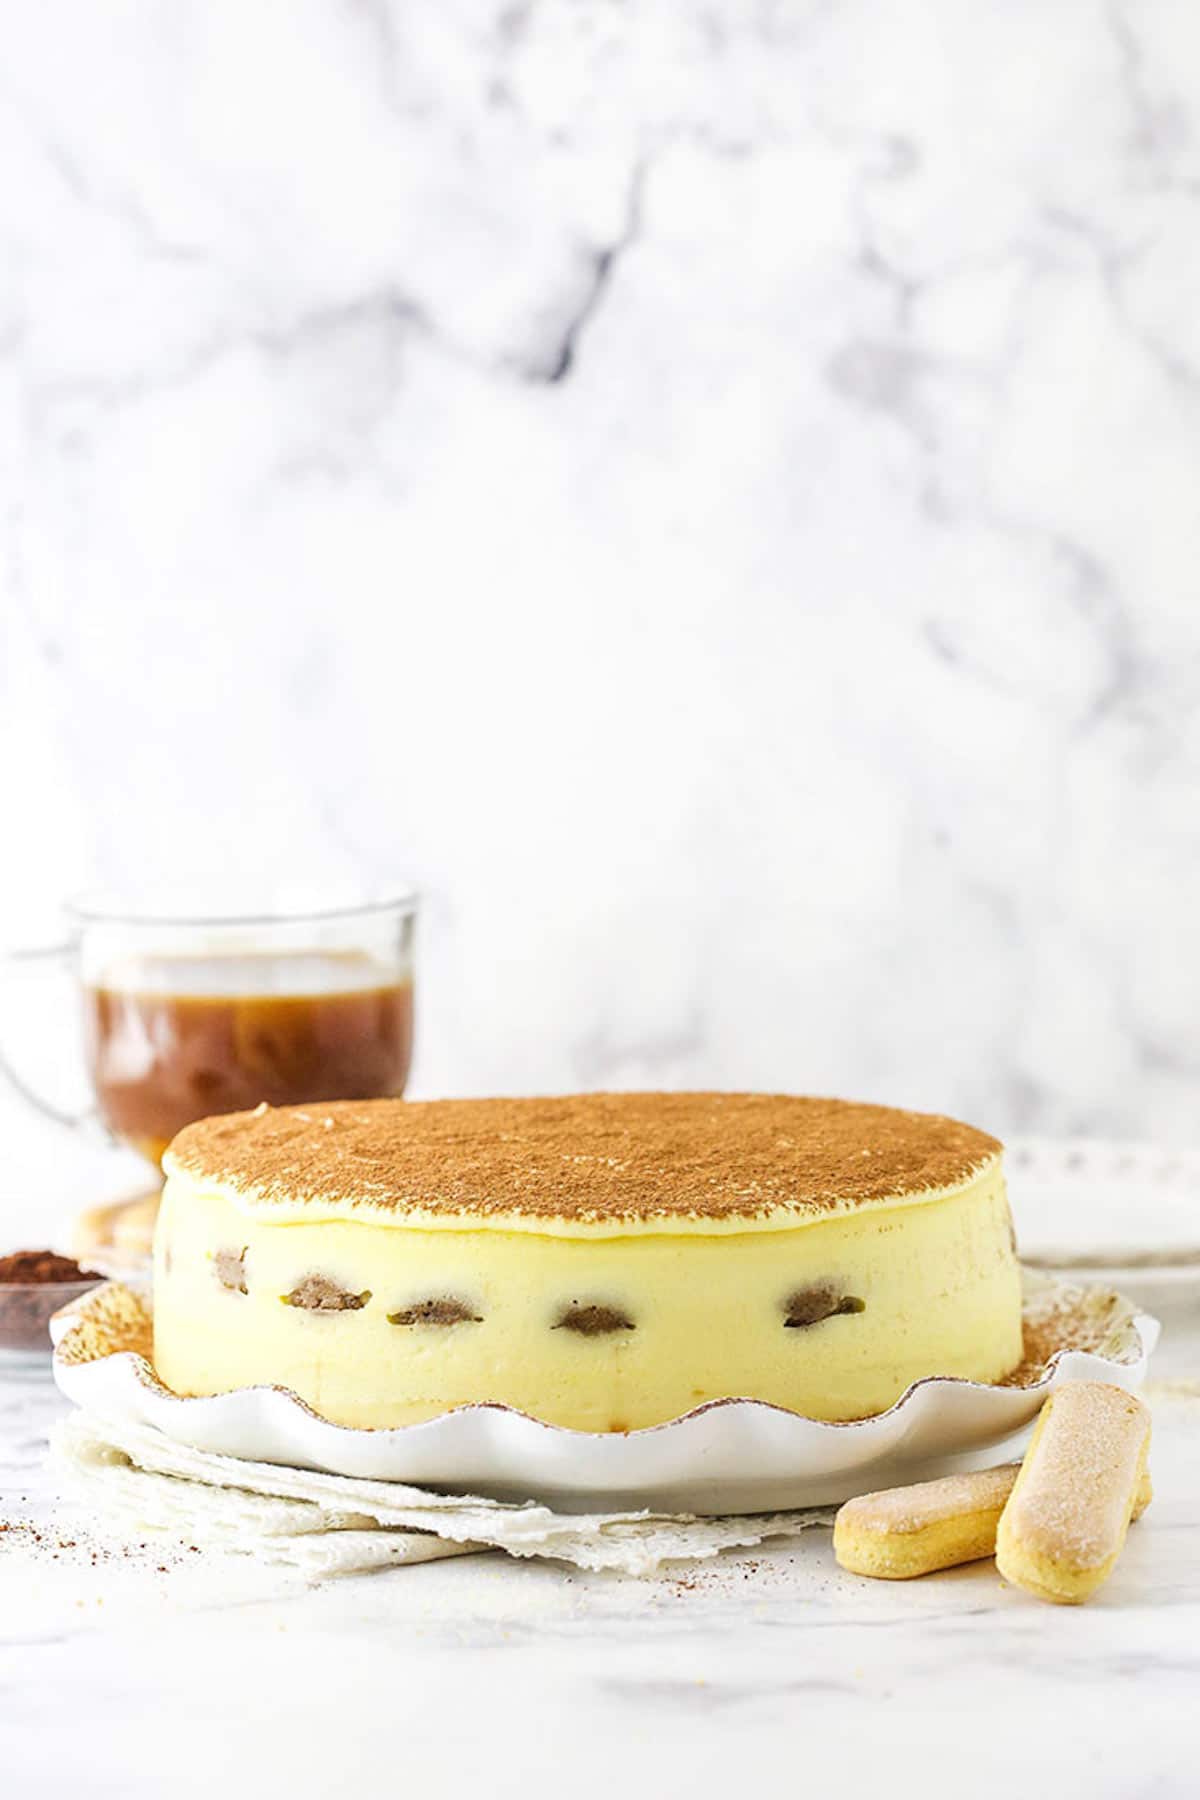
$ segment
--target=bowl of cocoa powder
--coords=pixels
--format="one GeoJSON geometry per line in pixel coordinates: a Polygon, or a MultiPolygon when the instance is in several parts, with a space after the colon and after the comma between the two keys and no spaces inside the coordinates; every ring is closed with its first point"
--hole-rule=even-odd
{"type": "Polygon", "coordinates": [[[19,1250],[0,1256],[0,1360],[29,1362],[49,1356],[52,1348],[48,1326],[52,1314],[105,1279],[100,1274],[82,1268],[73,1260],[49,1250],[19,1250]]]}

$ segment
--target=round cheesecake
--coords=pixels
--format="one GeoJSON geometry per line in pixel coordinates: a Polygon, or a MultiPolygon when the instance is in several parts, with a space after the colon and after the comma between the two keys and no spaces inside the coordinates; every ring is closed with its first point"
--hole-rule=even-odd
{"type": "Polygon", "coordinates": [[[915,1379],[936,1374],[996,1381],[1022,1357],[1020,1282],[998,1141],[949,1118],[829,1099],[734,1093],[638,1093],[499,1100],[338,1102],[219,1116],[185,1128],[170,1146],[155,1245],[155,1368],[171,1390],[197,1396],[263,1382],[288,1387],[329,1421],[373,1428],[419,1422],[466,1403],[498,1402],[560,1426],[607,1433],[660,1424],[717,1398],[751,1397],[822,1420],[850,1420],[886,1410],[915,1379]]]}

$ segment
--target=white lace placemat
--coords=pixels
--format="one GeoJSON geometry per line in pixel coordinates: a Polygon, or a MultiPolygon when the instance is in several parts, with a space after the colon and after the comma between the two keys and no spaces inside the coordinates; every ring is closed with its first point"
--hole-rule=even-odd
{"type": "Polygon", "coordinates": [[[552,1558],[582,1568],[645,1576],[674,1561],[710,1558],[727,1549],[751,1547],[833,1519],[828,1508],[727,1519],[641,1513],[557,1514],[541,1504],[510,1504],[213,1455],[175,1443],[150,1426],[108,1422],[76,1411],[57,1428],[52,1447],[68,1506],[87,1518],[89,1530],[131,1540],[153,1534],[202,1549],[244,1554],[319,1576],[356,1572],[485,1550],[502,1550],[513,1556],[552,1558]]]}

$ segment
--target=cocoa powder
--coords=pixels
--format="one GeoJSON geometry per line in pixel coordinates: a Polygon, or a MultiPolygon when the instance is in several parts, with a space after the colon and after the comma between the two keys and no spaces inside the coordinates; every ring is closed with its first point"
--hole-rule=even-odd
{"type": "Polygon", "coordinates": [[[504,1218],[606,1225],[653,1220],[805,1220],[960,1188],[997,1162],[1002,1145],[983,1132],[945,1117],[832,1099],[749,1093],[644,1092],[440,1101],[340,1101],[214,1116],[186,1127],[173,1142],[165,1166],[244,1196],[250,1211],[308,1206],[467,1220],[504,1218]]]}
{"type": "Polygon", "coordinates": [[[47,1250],[21,1250],[0,1256],[0,1349],[25,1352],[49,1349],[48,1322],[51,1315],[70,1297],[61,1291],[64,1286],[80,1286],[101,1281],[102,1275],[83,1269],[72,1259],[47,1250]]]}

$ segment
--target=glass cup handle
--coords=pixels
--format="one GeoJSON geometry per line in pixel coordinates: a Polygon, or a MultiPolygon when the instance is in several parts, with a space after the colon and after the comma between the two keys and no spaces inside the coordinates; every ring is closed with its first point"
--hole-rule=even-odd
{"type": "MultiPolygon", "coordinates": [[[[74,1109],[60,1107],[36,1091],[25,1079],[0,1040],[0,1073],[16,1093],[35,1110],[59,1124],[92,1137],[108,1138],[95,1105],[74,1109]]],[[[7,952],[0,959],[0,966],[42,963],[72,963],[79,949],[77,941],[69,941],[61,944],[7,952]]]]}

